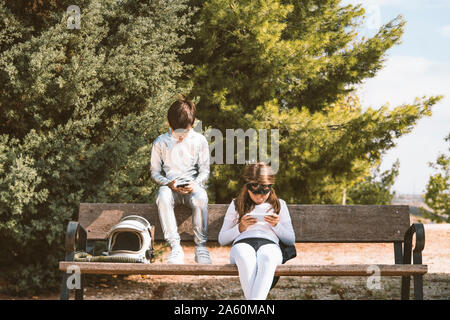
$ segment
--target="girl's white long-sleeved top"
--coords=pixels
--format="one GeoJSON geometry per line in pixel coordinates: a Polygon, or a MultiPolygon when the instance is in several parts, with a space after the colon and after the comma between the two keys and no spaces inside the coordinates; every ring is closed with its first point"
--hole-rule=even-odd
{"type": "MultiPolygon", "coordinates": [[[[245,231],[241,233],[238,226],[239,215],[235,208],[234,201],[231,202],[227,210],[222,227],[219,233],[218,242],[222,245],[227,245],[229,244],[245,238],[263,238],[271,240],[278,244],[280,239],[285,245],[291,245],[295,243],[295,235],[290,216],[285,200],[279,199],[281,208],[279,215],[279,221],[275,227],[272,227],[268,222],[258,222],[255,224],[248,227],[245,231]]],[[[268,211],[267,214],[273,213],[273,209],[270,203],[266,202],[256,206],[249,214],[262,214],[268,211]]]]}

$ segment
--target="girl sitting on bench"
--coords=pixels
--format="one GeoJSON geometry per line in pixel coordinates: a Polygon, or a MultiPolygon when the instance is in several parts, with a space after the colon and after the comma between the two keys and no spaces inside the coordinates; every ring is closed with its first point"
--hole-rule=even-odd
{"type": "Polygon", "coordinates": [[[289,212],[284,200],[277,198],[275,191],[272,187],[275,181],[275,177],[269,165],[262,162],[254,164],[247,165],[244,172],[245,183],[239,194],[230,204],[227,210],[218,240],[221,245],[233,244],[230,254],[230,263],[237,265],[241,285],[246,299],[253,300],[261,300],[266,299],[272,285],[276,268],[283,260],[279,242],[292,246],[295,242],[295,236],[289,212]]]}

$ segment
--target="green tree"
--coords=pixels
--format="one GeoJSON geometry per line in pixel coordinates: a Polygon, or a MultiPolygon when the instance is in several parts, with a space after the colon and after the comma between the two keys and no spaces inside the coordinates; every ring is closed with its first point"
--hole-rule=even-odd
{"type": "Polygon", "coordinates": [[[84,0],[76,2],[81,10],[81,29],[67,29],[66,9],[73,1],[1,1],[0,7],[0,277],[8,282],[8,291],[16,293],[34,293],[59,286],[58,260],[64,257],[63,246],[66,223],[77,216],[79,202],[152,202],[156,186],[150,178],[149,165],[151,142],[167,128],[165,117],[170,101],[180,92],[190,90],[177,84],[186,67],[178,57],[188,52],[186,41],[195,29],[191,22],[193,13],[184,0],[158,0],[154,1],[116,0],[95,1],[84,0]]]}
{"type": "MultiPolygon", "coordinates": [[[[347,97],[331,105],[326,112],[311,112],[305,108],[279,109],[276,100],[258,108],[255,112],[245,117],[249,122],[248,127],[259,129],[276,128],[280,129],[279,148],[279,169],[277,175],[276,192],[285,200],[292,203],[307,203],[324,204],[341,203],[344,190],[348,190],[355,184],[362,181],[370,175],[370,171],[379,164],[383,151],[393,147],[397,138],[406,132],[410,132],[419,118],[429,113],[429,105],[436,103],[434,98],[423,100],[417,100],[415,104],[397,107],[391,110],[384,106],[376,110],[369,108],[363,111],[356,97],[347,97]]],[[[215,166],[212,185],[217,202],[227,202],[237,191],[242,182],[240,175],[241,169],[236,170],[236,165],[223,165],[215,166]]]]}
{"type": "MultiPolygon", "coordinates": [[[[441,97],[425,97],[390,110],[387,105],[377,109],[362,110],[358,100],[352,93],[363,80],[374,76],[382,67],[387,50],[400,41],[405,22],[400,15],[381,27],[372,38],[358,38],[358,29],[363,22],[364,9],[359,6],[341,6],[339,0],[269,0],[253,1],[191,0],[200,9],[195,17],[202,23],[192,42],[193,51],[184,57],[184,61],[195,66],[193,77],[189,79],[193,85],[192,95],[199,97],[199,116],[206,125],[221,129],[231,128],[280,129],[280,165],[276,190],[286,201],[302,203],[341,203],[343,192],[368,175],[380,160],[381,154],[395,145],[395,139],[411,131],[419,119],[431,115],[431,108],[441,97]]],[[[210,186],[211,199],[226,204],[237,192],[243,165],[214,165],[210,186]]]]}
{"type": "Polygon", "coordinates": [[[347,191],[348,200],[347,204],[367,204],[386,205],[391,204],[392,200],[395,196],[395,192],[391,192],[391,189],[395,182],[395,178],[398,176],[400,164],[398,160],[393,165],[391,169],[381,172],[380,171],[380,166],[374,167],[372,174],[363,181],[359,182],[352,186],[348,192],[347,191]]]}
{"type": "Polygon", "coordinates": [[[267,101],[278,98],[280,107],[288,108],[305,106],[311,111],[320,111],[330,103],[345,95],[353,89],[351,85],[358,84],[364,79],[373,76],[381,69],[385,51],[400,41],[405,22],[400,16],[383,26],[375,36],[366,40],[357,40],[357,27],[362,23],[361,18],[365,9],[351,6],[341,7],[339,0],[314,0],[292,1],[269,0],[255,1],[233,1],[207,0],[209,1],[190,1],[201,8],[197,16],[202,25],[193,42],[193,50],[187,60],[195,65],[194,87],[192,93],[201,97],[200,119],[208,123],[225,121],[225,125],[238,114],[250,113],[267,101]]]}
{"type": "MultiPolygon", "coordinates": [[[[433,212],[422,210],[424,217],[429,218],[437,222],[443,222],[450,223],[450,155],[440,154],[435,163],[430,162],[429,165],[438,172],[430,177],[426,187],[426,192],[424,196],[425,202],[433,211],[433,212]]],[[[450,143],[450,133],[444,140],[450,143]]]]}

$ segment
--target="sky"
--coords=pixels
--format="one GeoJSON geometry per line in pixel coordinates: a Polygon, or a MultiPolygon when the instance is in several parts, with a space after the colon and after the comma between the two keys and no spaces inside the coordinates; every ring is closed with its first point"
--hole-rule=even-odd
{"type": "Polygon", "coordinates": [[[361,30],[360,34],[367,36],[373,36],[381,26],[401,14],[406,21],[405,31],[401,39],[401,43],[388,50],[383,69],[379,71],[375,77],[368,79],[359,87],[357,92],[363,106],[376,109],[387,103],[392,108],[402,104],[413,103],[416,97],[443,95],[444,97],[439,103],[433,106],[433,115],[420,120],[411,133],[403,136],[396,140],[396,147],[388,150],[382,159],[381,170],[389,170],[397,158],[400,162],[399,174],[392,189],[398,194],[419,194],[424,193],[429,177],[437,172],[427,164],[435,161],[440,153],[448,154],[450,145],[443,140],[450,132],[450,0],[342,0],[342,4],[361,4],[366,10],[366,21],[361,30]]]}

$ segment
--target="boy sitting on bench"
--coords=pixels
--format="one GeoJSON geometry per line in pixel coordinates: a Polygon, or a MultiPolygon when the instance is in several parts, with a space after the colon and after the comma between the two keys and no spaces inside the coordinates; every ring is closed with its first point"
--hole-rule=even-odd
{"type": "Polygon", "coordinates": [[[171,248],[167,263],[178,264],[184,264],[184,253],[180,243],[180,237],[178,233],[174,209],[177,204],[184,204],[192,208],[195,251],[195,262],[202,264],[211,264],[210,255],[206,247],[208,222],[208,198],[205,184],[208,180],[210,169],[209,146],[205,137],[192,128],[195,120],[196,108],[193,102],[182,96],[169,107],[167,118],[170,129],[165,133],[157,137],[153,143],[151,154],[151,174],[156,183],[160,184],[156,201],[161,225],[165,239],[171,248]]]}

